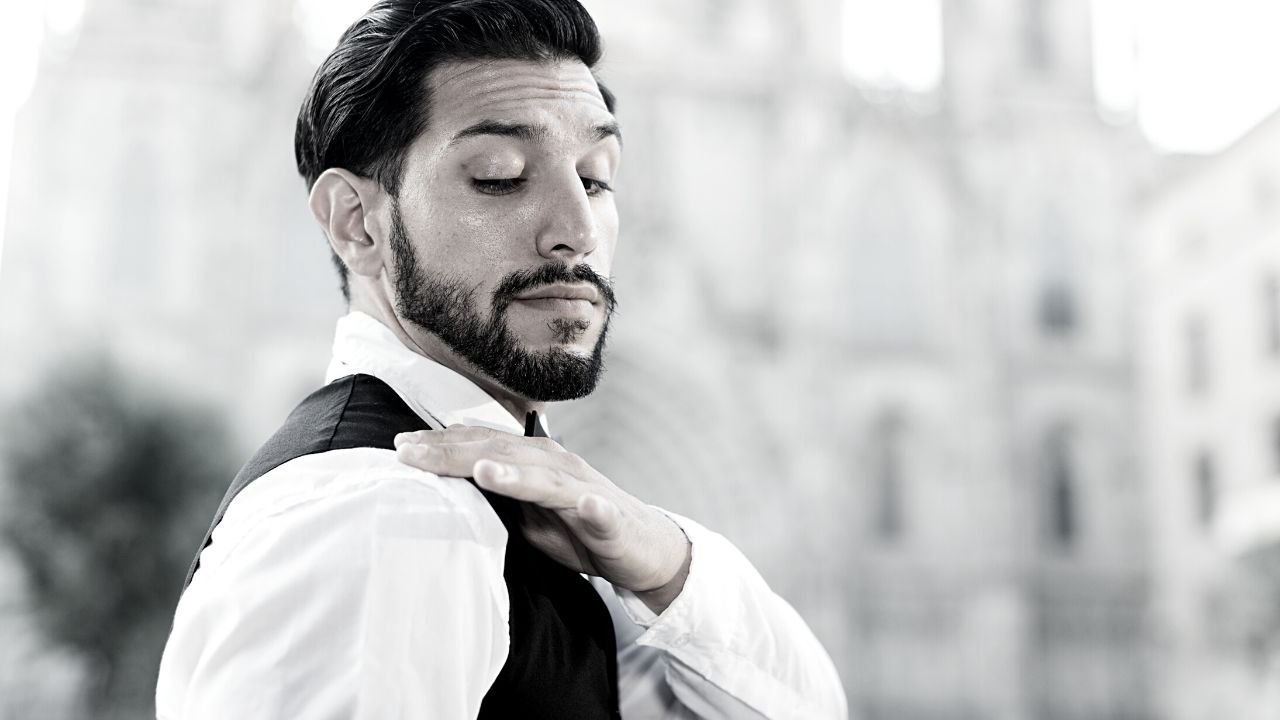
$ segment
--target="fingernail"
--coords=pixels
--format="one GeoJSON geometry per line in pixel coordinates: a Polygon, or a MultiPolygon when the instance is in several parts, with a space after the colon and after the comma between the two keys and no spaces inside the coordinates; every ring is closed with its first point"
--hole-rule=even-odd
{"type": "Polygon", "coordinates": [[[409,433],[400,433],[395,435],[393,439],[393,444],[396,449],[398,449],[404,444],[409,441],[409,433]]]}

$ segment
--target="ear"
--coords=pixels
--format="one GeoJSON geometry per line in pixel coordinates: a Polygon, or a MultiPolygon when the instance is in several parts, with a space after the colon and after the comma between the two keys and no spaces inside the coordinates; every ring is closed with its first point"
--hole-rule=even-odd
{"type": "Polygon", "coordinates": [[[381,206],[384,193],[376,181],[358,176],[341,168],[329,168],[318,177],[311,190],[309,204],[313,215],[324,230],[331,247],[350,272],[363,276],[376,277],[382,270],[384,256],[382,245],[385,237],[377,229],[379,224],[375,210],[381,206]]]}

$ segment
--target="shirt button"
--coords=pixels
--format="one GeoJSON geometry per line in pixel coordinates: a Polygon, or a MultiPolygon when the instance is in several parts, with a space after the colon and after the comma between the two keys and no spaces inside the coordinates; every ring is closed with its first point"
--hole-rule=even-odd
{"type": "Polygon", "coordinates": [[[690,639],[688,635],[681,635],[673,639],[672,646],[678,648],[686,646],[689,642],[690,639]]]}

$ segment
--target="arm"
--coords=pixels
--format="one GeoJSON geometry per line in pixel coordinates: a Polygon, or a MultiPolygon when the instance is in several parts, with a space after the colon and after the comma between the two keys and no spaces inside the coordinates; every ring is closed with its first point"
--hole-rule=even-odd
{"type": "Polygon", "coordinates": [[[598,580],[593,582],[612,611],[619,642],[619,676],[623,718],[771,718],[838,719],[847,717],[846,702],[840,680],[825,650],[796,612],[781,598],[774,594],[746,558],[726,539],[688,519],[668,512],[692,541],[693,558],[682,592],[658,615],[634,593],[598,580]]]}
{"type": "Polygon", "coordinates": [[[318,720],[437,717],[472,719],[508,654],[507,595],[501,572],[506,533],[477,491],[464,481],[443,479],[399,465],[391,452],[359,448],[299,458],[265,475],[236,498],[202,558],[202,566],[181,600],[162,662],[156,694],[159,718],[263,720],[283,718],[318,720]],[[351,467],[334,473],[334,463],[351,467]]]}
{"type": "Polygon", "coordinates": [[[547,438],[519,437],[482,428],[452,427],[445,430],[403,434],[396,439],[399,457],[408,464],[447,476],[473,475],[479,486],[526,503],[522,531],[532,544],[565,566],[601,578],[613,587],[630,625],[644,629],[634,644],[662,653],[660,658],[624,646],[626,637],[619,631],[621,695],[654,685],[638,678],[663,674],[660,688],[629,705],[634,718],[745,717],[840,719],[846,715],[844,694],[829,658],[802,620],[785,601],[773,594],[753,567],[726,539],[686,519],[663,512],[627,494],[578,457],[547,438]]]}

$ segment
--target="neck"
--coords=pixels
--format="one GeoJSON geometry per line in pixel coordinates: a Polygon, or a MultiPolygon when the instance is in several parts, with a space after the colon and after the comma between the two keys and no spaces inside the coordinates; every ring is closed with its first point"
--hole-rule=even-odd
{"type": "Polygon", "coordinates": [[[365,294],[354,294],[349,309],[369,314],[390,330],[405,347],[463,376],[479,387],[497,402],[523,427],[528,412],[535,411],[542,415],[546,402],[535,401],[512,393],[453,352],[435,336],[407,326],[389,303],[383,299],[370,299],[365,294]]]}

